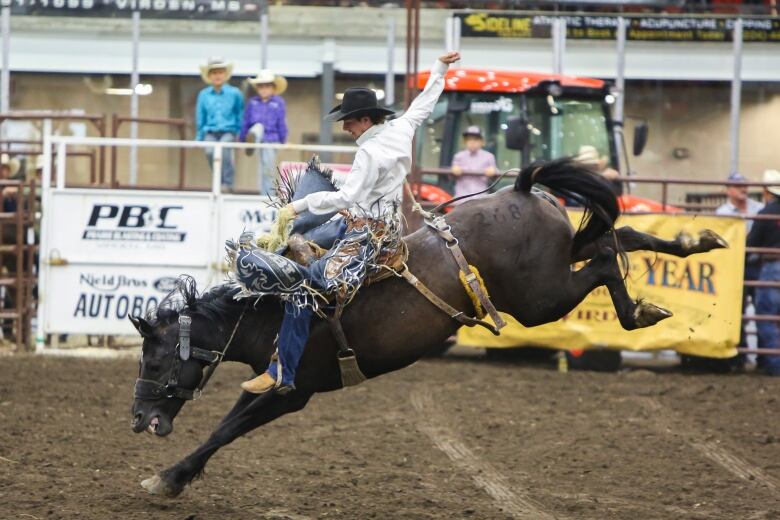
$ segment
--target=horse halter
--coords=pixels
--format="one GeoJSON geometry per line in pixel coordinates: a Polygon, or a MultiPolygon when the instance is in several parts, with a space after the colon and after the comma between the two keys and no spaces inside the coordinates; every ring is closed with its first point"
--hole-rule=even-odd
{"type": "Polygon", "coordinates": [[[180,314],[178,318],[179,331],[177,344],[174,351],[174,358],[165,385],[155,380],[137,378],[135,383],[134,398],[140,400],[155,400],[163,398],[178,398],[186,400],[195,400],[200,397],[203,389],[224,357],[234,338],[237,330],[246,310],[245,306],[227,342],[222,350],[209,350],[191,346],[191,329],[192,317],[180,314]],[[206,362],[207,364],[196,388],[189,389],[179,386],[182,367],[190,358],[206,362]]]}

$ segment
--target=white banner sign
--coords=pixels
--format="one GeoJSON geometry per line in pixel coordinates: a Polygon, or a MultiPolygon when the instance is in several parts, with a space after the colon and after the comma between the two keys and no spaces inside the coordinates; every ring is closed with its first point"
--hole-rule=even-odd
{"type": "Polygon", "coordinates": [[[213,257],[212,228],[214,208],[210,193],[182,193],[118,190],[59,190],[53,192],[48,210],[53,225],[47,241],[47,247],[52,257],[65,259],[70,263],[123,263],[155,265],[207,265],[213,257]]]}
{"type": "Polygon", "coordinates": [[[201,291],[224,281],[227,276],[220,270],[224,254],[224,240],[237,238],[245,230],[261,234],[269,231],[277,213],[266,197],[228,194],[216,196],[210,193],[130,190],[55,189],[50,192],[49,211],[45,213],[46,238],[42,255],[43,281],[39,300],[43,308],[43,328],[48,333],[91,334],[136,334],[127,316],[142,316],[157,306],[174,287],[178,276],[189,275],[195,279],[201,291]]]}
{"type": "Polygon", "coordinates": [[[52,267],[44,300],[47,304],[45,315],[45,330],[51,332],[78,334],[100,334],[115,335],[136,333],[127,316],[145,316],[149,310],[154,309],[174,287],[178,277],[184,273],[194,277],[199,287],[204,288],[209,284],[209,270],[189,268],[185,271],[176,267],[144,266],[120,266],[96,265],[69,265],[52,267]]]}

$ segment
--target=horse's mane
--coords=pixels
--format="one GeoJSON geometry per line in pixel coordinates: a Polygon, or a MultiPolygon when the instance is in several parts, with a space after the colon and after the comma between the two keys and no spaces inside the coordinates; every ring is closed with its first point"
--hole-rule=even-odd
{"type": "Polygon", "coordinates": [[[216,286],[202,293],[198,291],[195,279],[187,275],[181,275],[178,279],[175,288],[166,295],[156,308],[150,310],[147,320],[153,325],[168,324],[177,320],[180,313],[186,310],[190,315],[199,314],[209,321],[215,323],[222,322],[239,315],[246,301],[238,301],[234,298],[240,289],[231,284],[224,284],[216,286]]]}

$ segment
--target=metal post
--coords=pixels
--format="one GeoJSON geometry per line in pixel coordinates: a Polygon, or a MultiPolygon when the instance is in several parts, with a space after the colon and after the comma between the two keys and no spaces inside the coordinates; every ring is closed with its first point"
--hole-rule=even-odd
{"type": "Polygon", "coordinates": [[[730,173],[737,172],[739,165],[739,144],[741,89],[741,72],[742,58],[743,36],[743,23],[742,19],[737,19],[734,26],[733,35],[733,49],[734,69],[731,92],[731,129],[730,141],[731,145],[730,150],[730,173]]]}
{"type": "Polygon", "coordinates": [[[624,113],[625,91],[625,63],[626,41],[626,21],[624,17],[619,17],[616,37],[617,43],[617,60],[616,81],[615,85],[616,89],[616,96],[614,112],[614,137],[617,150],[618,163],[616,166],[622,175],[628,174],[623,167],[625,162],[621,160],[621,152],[625,149],[624,144],[624,113]]]}
{"type": "Polygon", "coordinates": [[[216,142],[213,149],[212,172],[212,190],[215,196],[221,194],[222,182],[222,172],[223,150],[223,146],[220,142],[216,142]]]}
{"type": "MultiPolygon", "coordinates": [[[[137,87],[140,83],[139,72],[139,52],[140,30],[140,11],[134,11],[132,15],[132,68],[130,84],[132,90],[130,112],[131,121],[130,128],[130,138],[134,140],[138,139],[138,125],[136,121],[139,115],[138,96],[137,87]]],[[[129,185],[134,186],[138,183],[137,162],[137,147],[134,143],[130,148],[129,169],[129,185]]]]}
{"type": "Polygon", "coordinates": [[[59,142],[57,149],[57,159],[56,182],[56,187],[59,191],[65,188],[66,170],[66,142],[59,142]]]}
{"type": "MultiPolygon", "coordinates": [[[[334,70],[335,54],[335,41],[332,39],[326,39],[323,44],[322,67],[321,100],[321,119],[320,144],[329,145],[333,143],[333,128],[332,123],[324,120],[335,98],[335,74],[334,70]]],[[[330,160],[330,152],[321,154],[321,158],[326,162],[330,160]]]]}
{"type": "Polygon", "coordinates": [[[49,199],[50,193],[52,162],[52,123],[51,119],[43,119],[43,167],[41,183],[41,217],[39,253],[38,300],[36,319],[35,351],[39,353],[43,351],[45,346],[44,299],[48,297],[48,272],[49,268],[48,257],[48,219],[46,213],[50,207],[49,199]]]}
{"type": "MultiPolygon", "coordinates": [[[[1,8],[0,17],[0,32],[2,32],[2,67],[0,73],[0,112],[4,113],[8,113],[10,106],[10,7],[6,6],[1,8]]],[[[4,123],[0,129],[0,138],[5,138],[5,133],[2,129],[5,127],[4,123]]]]}
{"type": "Polygon", "coordinates": [[[389,107],[395,103],[395,81],[394,64],[395,58],[396,28],[395,19],[391,12],[387,18],[387,69],[385,77],[385,105],[389,107]]]}
{"type": "Polygon", "coordinates": [[[553,50],[553,73],[558,74],[563,74],[564,60],[566,40],[566,20],[562,18],[558,18],[554,20],[552,28],[553,50]]]}
{"type": "Polygon", "coordinates": [[[51,185],[52,149],[51,139],[52,133],[52,119],[43,119],[43,148],[42,152],[43,158],[43,168],[41,182],[42,195],[47,192],[51,185]]]}
{"type": "Polygon", "coordinates": [[[267,56],[268,40],[268,26],[269,24],[267,0],[260,0],[259,4],[260,20],[260,69],[266,69],[268,60],[267,56]]]}
{"type": "MultiPolygon", "coordinates": [[[[452,43],[453,45],[452,49],[444,49],[447,51],[452,50],[456,51],[460,51],[461,45],[461,32],[462,28],[461,19],[457,17],[452,17],[453,25],[453,39],[452,43]]],[[[456,67],[459,62],[456,62],[456,67]]]]}
{"type": "Polygon", "coordinates": [[[405,108],[409,106],[413,98],[417,93],[417,79],[419,64],[419,20],[420,0],[405,0],[407,18],[406,23],[406,68],[405,83],[404,104],[405,108]]]}
{"type": "Polygon", "coordinates": [[[453,17],[445,18],[445,37],[444,48],[446,52],[454,48],[454,41],[453,37],[454,29],[453,17]]]}

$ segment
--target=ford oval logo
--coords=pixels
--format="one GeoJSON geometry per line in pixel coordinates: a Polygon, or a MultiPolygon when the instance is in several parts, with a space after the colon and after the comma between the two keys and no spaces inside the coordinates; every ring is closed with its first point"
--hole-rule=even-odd
{"type": "Polygon", "coordinates": [[[153,284],[155,289],[161,292],[165,293],[169,293],[175,289],[177,285],[177,278],[173,277],[163,277],[156,280],[153,284]]]}

